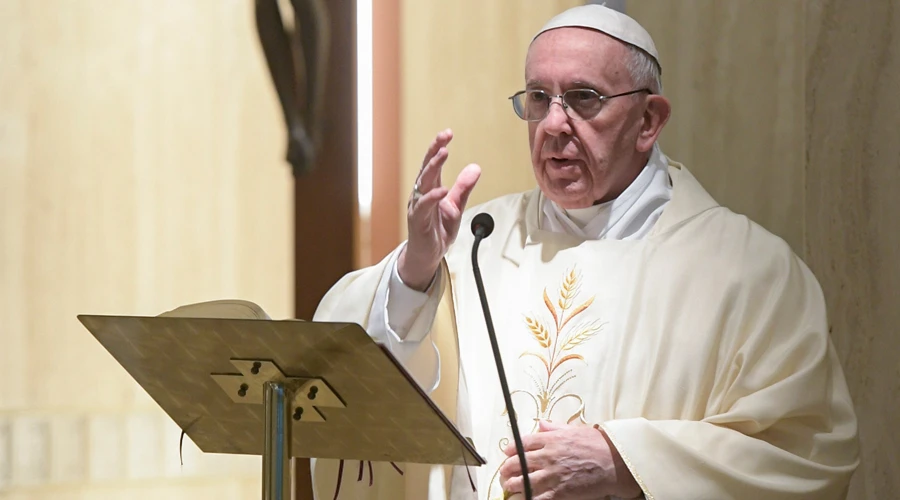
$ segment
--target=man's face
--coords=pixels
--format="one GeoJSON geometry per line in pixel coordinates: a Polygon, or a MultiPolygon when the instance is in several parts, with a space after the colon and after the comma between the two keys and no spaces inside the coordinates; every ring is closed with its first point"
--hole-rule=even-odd
{"type": "MultiPolygon", "coordinates": [[[[615,198],[633,181],[644,165],[650,145],[638,140],[647,107],[645,92],[606,100],[598,115],[587,122],[570,118],[555,98],[548,115],[541,122],[529,122],[529,140],[535,177],[544,195],[564,208],[583,208],[615,198]]],[[[629,50],[621,42],[593,30],[578,28],[560,28],[543,33],[533,43],[526,58],[525,71],[527,89],[540,89],[554,96],[571,89],[590,89],[607,96],[636,89],[626,65],[629,50]]]]}

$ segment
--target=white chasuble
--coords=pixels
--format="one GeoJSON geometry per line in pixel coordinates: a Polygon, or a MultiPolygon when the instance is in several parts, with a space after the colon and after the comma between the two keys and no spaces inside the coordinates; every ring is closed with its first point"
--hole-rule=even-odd
{"type": "MultiPolygon", "coordinates": [[[[672,198],[652,230],[642,240],[583,240],[541,229],[539,191],[500,198],[466,211],[459,238],[448,253],[442,271],[440,309],[427,336],[406,342],[373,333],[377,341],[385,342],[422,381],[440,380],[431,395],[489,462],[483,467],[432,467],[401,464],[403,477],[388,464],[376,464],[373,487],[346,475],[339,499],[503,499],[497,476],[511,433],[472,272],[469,224],[475,213],[488,212],[495,218],[495,232],[481,244],[479,261],[521,433],[536,432],[538,420],[599,426],[606,431],[648,499],[842,499],[857,462],[856,420],[840,365],[830,341],[822,294],[813,275],[784,242],[745,218],[717,205],[683,166],[671,162],[672,198]]],[[[378,265],[345,276],[324,298],[315,318],[372,324],[369,315],[377,287],[390,276],[393,254],[378,265]]],[[[333,499],[337,465],[334,460],[318,460],[313,468],[317,499],[333,499]]]]}
{"type": "MultiPolygon", "coordinates": [[[[521,435],[537,432],[539,420],[584,425],[599,424],[614,417],[616,408],[637,406],[640,393],[632,390],[623,393],[624,386],[643,384],[652,369],[648,359],[635,356],[631,345],[648,346],[655,342],[647,321],[638,323],[645,301],[631,301],[635,294],[635,283],[643,278],[642,265],[645,244],[641,241],[579,240],[555,233],[536,231],[529,236],[518,266],[501,275],[491,286],[498,287],[495,303],[499,308],[498,314],[492,312],[521,435]]],[[[497,471],[506,457],[501,450],[513,441],[503,398],[497,387],[495,363],[484,356],[469,356],[470,352],[485,351],[486,334],[480,335],[460,337],[464,370],[485,383],[478,384],[479,392],[469,389],[473,401],[493,401],[489,414],[480,412],[481,420],[474,428],[476,442],[490,463],[479,471],[480,498],[494,500],[503,498],[497,471]]],[[[477,308],[467,307],[463,331],[481,331],[483,321],[477,308]]]]}

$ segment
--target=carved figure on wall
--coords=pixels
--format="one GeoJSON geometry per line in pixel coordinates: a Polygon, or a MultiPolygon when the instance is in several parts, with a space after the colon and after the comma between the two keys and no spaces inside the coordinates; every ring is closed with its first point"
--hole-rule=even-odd
{"type": "Polygon", "coordinates": [[[327,2],[322,0],[255,0],[255,11],[258,34],[282,109],[288,133],[286,159],[291,165],[295,177],[312,171],[320,147],[323,127],[322,116],[324,91],[328,74],[328,64],[330,45],[330,20],[327,2]]]}

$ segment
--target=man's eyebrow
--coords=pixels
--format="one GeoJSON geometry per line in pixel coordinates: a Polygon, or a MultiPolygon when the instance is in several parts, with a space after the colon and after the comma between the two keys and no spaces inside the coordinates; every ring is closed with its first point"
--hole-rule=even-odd
{"type": "Polygon", "coordinates": [[[581,80],[576,80],[571,83],[570,88],[584,88],[594,90],[598,92],[599,86],[594,83],[581,80]]]}
{"type": "MultiPolygon", "coordinates": [[[[565,88],[584,88],[599,91],[600,87],[597,84],[583,80],[573,80],[575,81],[568,82],[565,86],[565,88]]],[[[533,88],[541,88],[546,86],[542,80],[533,79],[527,81],[526,88],[530,89],[533,88]]]]}

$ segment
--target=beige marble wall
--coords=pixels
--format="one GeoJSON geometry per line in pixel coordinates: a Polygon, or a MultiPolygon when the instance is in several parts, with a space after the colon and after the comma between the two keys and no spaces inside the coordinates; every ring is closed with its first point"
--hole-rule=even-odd
{"type": "Polygon", "coordinates": [[[642,23],[654,38],[662,60],[664,92],[673,103],[673,114],[662,135],[661,144],[670,157],[685,164],[714,196],[735,211],[749,216],[786,240],[799,252],[803,247],[804,204],[802,196],[804,177],[804,87],[803,2],[778,0],[631,0],[626,3],[627,13],[642,23]]]}
{"type": "Polygon", "coordinates": [[[0,3],[0,316],[0,497],[13,499],[252,498],[259,494],[259,458],[203,455],[186,438],[183,467],[178,460],[178,429],[75,319],[78,313],[154,315],[183,303],[226,297],[241,297],[258,302],[276,317],[290,316],[292,304],[292,185],[288,167],[281,160],[283,146],[281,118],[255,34],[252,1],[110,0],[59,1],[6,0],[0,3]]]}
{"type": "Polygon", "coordinates": [[[844,364],[860,420],[862,466],[854,478],[849,499],[896,498],[900,489],[900,332],[900,184],[900,3],[894,0],[860,2],[849,0],[808,1],[806,16],[806,201],[806,258],[821,280],[830,310],[834,338],[844,364]]]}

